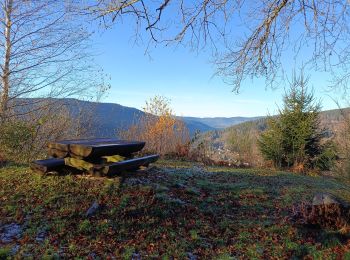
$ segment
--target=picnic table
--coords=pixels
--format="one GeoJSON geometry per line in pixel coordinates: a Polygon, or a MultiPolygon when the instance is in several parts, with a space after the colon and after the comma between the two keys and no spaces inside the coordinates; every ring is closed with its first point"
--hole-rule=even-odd
{"type": "Polygon", "coordinates": [[[100,138],[98,139],[61,140],[63,141],[52,142],[48,144],[48,153],[52,158],[41,160],[36,160],[31,163],[31,168],[42,173],[54,172],[58,172],[64,168],[69,167],[78,170],[83,171],[96,176],[108,176],[117,175],[125,171],[136,170],[143,166],[146,167],[151,163],[155,162],[160,156],[156,154],[135,158],[134,154],[142,150],[146,142],[120,140],[111,138],[100,138]]]}

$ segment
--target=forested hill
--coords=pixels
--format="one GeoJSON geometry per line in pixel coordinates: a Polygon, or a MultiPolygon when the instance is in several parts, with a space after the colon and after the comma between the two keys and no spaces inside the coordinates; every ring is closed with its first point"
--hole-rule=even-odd
{"type": "MultiPolygon", "coordinates": [[[[93,131],[96,135],[105,136],[115,136],[116,130],[119,129],[125,129],[138,120],[144,113],[144,112],[138,109],[121,105],[114,103],[100,103],[85,101],[74,99],[58,99],[54,101],[60,105],[64,104],[72,116],[76,117],[81,114],[86,115],[86,120],[91,121],[93,131]]],[[[242,127],[246,128],[248,124],[249,127],[257,129],[261,131],[266,127],[266,121],[264,117],[182,117],[178,117],[184,121],[192,135],[198,130],[203,133],[208,131],[210,136],[210,132],[215,130],[215,135],[229,132],[232,129],[238,129],[242,127]]],[[[332,129],[338,126],[342,119],[342,116],[339,109],[324,111],[321,114],[322,120],[325,124],[330,125],[332,129]]],[[[28,104],[36,103],[37,99],[19,99],[28,104]]],[[[346,114],[350,112],[350,107],[343,110],[346,114]]],[[[28,107],[23,109],[29,109],[28,107]]]]}
{"type": "MultiPolygon", "coordinates": [[[[252,142],[256,147],[256,142],[254,141],[259,136],[261,132],[265,130],[267,126],[267,118],[262,117],[252,121],[246,122],[229,127],[225,128],[225,129],[209,131],[201,136],[197,142],[204,142],[210,146],[211,151],[219,153],[223,156],[223,151],[228,150],[224,148],[229,148],[232,142],[232,138],[237,137],[237,133],[243,138],[252,138],[252,142]]],[[[334,137],[338,133],[342,132],[344,121],[344,117],[345,115],[348,119],[350,115],[350,108],[346,108],[342,109],[337,109],[325,111],[320,112],[321,126],[327,129],[326,133],[326,137],[334,137]]]]}
{"type": "MultiPolygon", "coordinates": [[[[113,103],[98,103],[78,100],[76,99],[58,99],[54,101],[60,105],[64,104],[67,108],[73,117],[83,114],[87,120],[91,121],[93,131],[95,135],[104,136],[115,136],[116,130],[119,129],[125,129],[137,121],[144,112],[138,109],[113,103]]],[[[222,118],[224,117],[210,118],[184,117],[178,117],[184,121],[192,135],[198,130],[201,132],[206,132],[218,129],[221,129],[247,121],[255,120],[257,118],[240,117],[222,118]]],[[[39,99],[21,99],[21,101],[25,100],[29,104],[34,103],[39,99]]]]}

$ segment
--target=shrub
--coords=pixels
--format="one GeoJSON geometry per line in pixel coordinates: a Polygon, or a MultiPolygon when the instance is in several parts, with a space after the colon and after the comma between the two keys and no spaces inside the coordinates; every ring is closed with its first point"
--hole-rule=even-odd
{"type": "Polygon", "coordinates": [[[32,149],[32,141],[35,133],[35,129],[30,125],[26,122],[22,121],[13,121],[11,122],[2,123],[0,127],[0,138],[1,152],[1,156],[7,160],[15,161],[20,162],[26,161],[32,149]]]}
{"type": "Polygon", "coordinates": [[[261,155],[257,146],[257,143],[259,134],[258,130],[252,126],[256,123],[254,122],[247,122],[231,128],[228,132],[227,137],[227,145],[230,151],[235,154],[235,159],[238,160],[239,164],[246,164],[253,165],[257,166],[262,160],[261,155]]]}
{"type": "Polygon", "coordinates": [[[335,165],[335,163],[338,158],[337,150],[338,150],[334,142],[330,141],[329,141],[324,144],[323,143],[322,152],[317,158],[315,164],[316,168],[320,169],[321,170],[327,170],[332,169],[335,165]]]}
{"type": "Polygon", "coordinates": [[[269,118],[267,122],[268,128],[265,132],[262,133],[259,140],[258,141],[259,148],[263,156],[266,160],[271,161],[273,162],[274,166],[278,167],[282,167],[283,165],[283,161],[282,132],[278,120],[277,120],[273,118],[269,118]]]}
{"type": "Polygon", "coordinates": [[[340,104],[338,104],[339,110],[336,112],[339,112],[339,120],[342,123],[334,130],[335,134],[335,139],[334,141],[337,147],[338,157],[339,157],[335,169],[339,175],[348,179],[350,176],[350,110],[346,108],[344,109],[340,108],[340,104]]]}
{"type": "Polygon", "coordinates": [[[49,105],[47,106],[40,107],[35,112],[20,116],[15,116],[2,122],[0,126],[0,159],[10,161],[21,163],[26,163],[38,158],[47,157],[47,152],[46,151],[48,142],[60,139],[78,137],[77,134],[80,127],[80,123],[74,121],[74,120],[64,106],[53,106],[49,105]]]}

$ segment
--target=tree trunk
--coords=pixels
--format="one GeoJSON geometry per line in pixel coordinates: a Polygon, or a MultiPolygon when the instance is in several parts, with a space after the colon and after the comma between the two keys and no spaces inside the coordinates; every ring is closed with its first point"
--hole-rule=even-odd
{"type": "Polygon", "coordinates": [[[11,46],[11,16],[12,10],[13,0],[9,0],[4,3],[3,9],[5,20],[4,28],[5,44],[4,50],[5,50],[4,56],[4,60],[2,66],[2,71],[1,80],[2,85],[0,105],[0,120],[3,121],[6,117],[8,107],[8,103],[10,87],[9,79],[10,69],[11,46]]]}

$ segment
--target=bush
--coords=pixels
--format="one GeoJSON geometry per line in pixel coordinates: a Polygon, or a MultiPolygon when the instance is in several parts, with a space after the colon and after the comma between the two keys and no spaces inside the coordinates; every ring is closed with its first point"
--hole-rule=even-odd
{"type": "Polygon", "coordinates": [[[327,170],[332,169],[335,165],[335,163],[338,158],[337,150],[336,146],[333,142],[329,141],[323,145],[322,153],[317,157],[315,164],[315,167],[321,170],[327,170]]]}
{"type": "Polygon", "coordinates": [[[0,128],[0,160],[11,161],[19,163],[26,163],[39,158],[43,158],[47,156],[47,146],[48,142],[61,139],[79,137],[75,134],[81,126],[80,122],[76,122],[65,108],[60,106],[42,106],[44,107],[39,107],[37,111],[28,114],[24,116],[15,116],[1,123],[0,128]]]}
{"type": "Polygon", "coordinates": [[[8,160],[19,162],[23,162],[27,160],[30,156],[32,149],[32,141],[35,133],[35,129],[30,125],[26,122],[22,121],[13,121],[11,122],[2,123],[0,127],[0,144],[1,148],[0,152],[2,157],[8,160]]]}
{"type": "Polygon", "coordinates": [[[279,124],[278,120],[277,120],[273,118],[269,118],[267,122],[268,128],[266,131],[262,133],[259,140],[258,139],[258,144],[260,151],[262,154],[265,160],[273,162],[274,166],[281,168],[284,165],[283,158],[282,135],[281,128],[279,124]]]}
{"type": "Polygon", "coordinates": [[[338,155],[339,156],[336,167],[335,166],[336,170],[339,175],[348,179],[350,178],[350,111],[347,109],[342,109],[338,103],[339,111],[339,120],[341,120],[341,124],[336,128],[334,132],[336,132],[334,142],[336,143],[338,155]]]}
{"type": "Polygon", "coordinates": [[[257,146],[258,137],[259,135],[258,130],[254,128],[255,122],[247,122],[231,128],[228,132],[227,137],[227,145],[230,151],[235,154],[235,159],[237,159],[240,164],[248,164],[251,166],[258,166],[262,160],[261,155],[257,146]]]}

